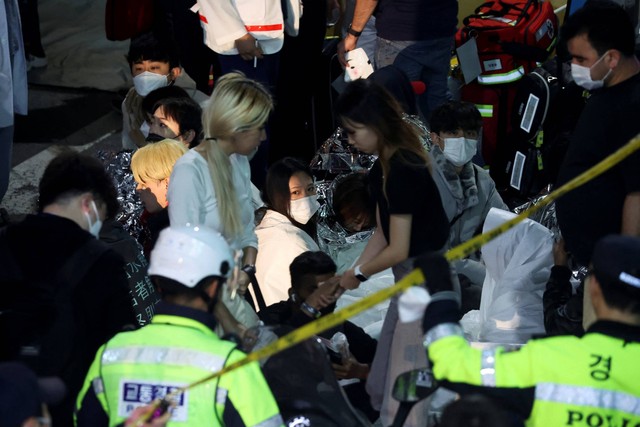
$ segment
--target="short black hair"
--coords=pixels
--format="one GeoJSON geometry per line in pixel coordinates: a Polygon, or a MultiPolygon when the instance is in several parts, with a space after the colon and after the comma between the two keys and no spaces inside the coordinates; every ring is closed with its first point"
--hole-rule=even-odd
{"type": "Polygon", "coordinates": [[[431,131],[436,133],[447,132],[454,132],[459,129],[466,130],[480,130],[482,126],[482,117],[477,107],[472,103],[464,101],[447,101],[435,109],[431,114],[429,124],[431,131]]]}
{"type": "Polygon", "coordinates": [[[342,178],[336,178],[339,180],[335,185],[332,198],[332,206],[336,217],[341,224],[345,226],[348,219],[356,217],[360,214],[365,214],[369,219],[368,227],[375,225],[376,211],[376,204],[370,190],[368,173],[357,172],[353,172],[342,178]]]}
{"type": "Polygon", "coordinates": [[[296,257],[291,263],[289,268],[291,277],[291,286],[296,292],[304,282],[306,277],[328,274],[335,274],[337,270],[337,266],[330,256],[324,252],[320,251],[306,251],[296,257]]]}
{"type": "Polygon", "coordinates": [[[195,286],[191,288],[175,280],[163,276],[155,275],[151,275],[150,278],[156,289],[158,291],[162,298],[181,296],[190,300],[194,300],[198,298],[202,298],[202,294],[212,281],[217,280],[218,282],[218,291],[221,292],[221,287],[224,283],[226,279],[223,277],[214,275],[205,277],[198,282],[195,286]]]}
{"type": "Polygon", "coordinates": [[[142,99],[142,109],[147,115],[152,116],[155,111],[155,107],[156,103],[165,98],[190,98],[189,95],[185,89],[179,86],[173,85],[166,86],[155,89],[142,99]]]}
{"type": "Polygon", "coordinates": [[[604,55],[608,49],[615,49],[621,52],[624,56],[629,57],[634,56],[635,46],[635,31],[629,15],[620,5],[608,0],[590,0],[581,8],[568,17],[560,32],[561,43],[566,46],[569,40],[577,36],[586,35],[590,43],[600,56],[604,55]]]}
{"type": "Polygon", "coordinates": [[[179,66],[179,57],[176,45],[170,40],[161,40],[155,36],[153,32],[145,32],[131,39],[129,49],[126,57],[129,64],[130,68],[136,63],[147,60],[151,61],[168,62],[171,69],[179,66]]]}
{"type": "Polygon", "coordinates": [[[512,425],[505,409],[494,400],[487,396],[479,394],[467,394],[446,406],[442,414],[440,427],[507,427],[512,425]]]}
{"type": "Polygon", "coordinates": [[[198,145],[202,138],[203,134],[202,113],[202,109],[199,104],[190,97],[184,98],[166,98],[158,100],[153,108],[153,113],[162,105],[165,116],[170,118],[177,122],[180,127],[180,134],[190,130],[195,131],[195,136],[189,147],[192,148],[198,145]]]}
{"type": "Polygon", "coordinates": [[[114,218],[119,208],[116,191],[112,177],[107,172],[104,166],[97,158],[70,150],[66,150],[58,155],[47,165],[39,184],[39,212],[47,206],[55,202],[59,202],[66,198],[73,197],[88,192],[92,193],[94,197],[106,205],[107,218],[114,218]]]}

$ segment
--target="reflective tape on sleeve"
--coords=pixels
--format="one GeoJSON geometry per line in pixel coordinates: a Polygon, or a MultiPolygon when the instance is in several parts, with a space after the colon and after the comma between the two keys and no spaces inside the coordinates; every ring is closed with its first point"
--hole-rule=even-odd
{"type": "Polygon", "coordinates": [[[640,416],[640,397],[619,391],[602,389],[584,386],[549,383],[540,383],[536,385],[535,394],[536,400],[572,405],[585,406],[618,411],[637,416],[640,416]]]}
{"type": "Polygon", "coordinates": [[[464,336],[463,331],[459,324],[451,323],[443,323],[436,326],[432,328],[425,334],[424,341],[424,346],[427,347],[436,341],[442,338],[449,336],[455,335],[460,336],[464,336]]]}
{"type": "Polygon", "coordinates": [[[92,381],[92,387],[95,395],[98,395],[104,393],[104,385],[102,380],[99,376],[98,378],[94,378],[92,381]]]}
{"type": "Polygon", "coordinates": [[[488,387],[496,387],[495,370],[495,356],[496,354],[495,349],[486,349],[482,351],[481,368],[480,372],[483,386],[488,387]]]}

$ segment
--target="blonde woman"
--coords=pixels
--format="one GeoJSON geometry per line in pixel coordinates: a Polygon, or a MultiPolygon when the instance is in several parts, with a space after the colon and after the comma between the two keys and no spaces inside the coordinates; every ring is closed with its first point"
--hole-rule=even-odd
{"type": "MultiPolygon", "coordinates": [[[[169,216],[171,224],[201,224],[217,230],[225,237],[233,249],[242,251],[241,267],[254,268],[257,252],[257,238],[255,232],[250,175],[249,156],[255,153],[261,142],[266,139],[265,125],[273,108],[273,100],[268,90],[262,85],[238,72],[233,72],[224,75],[219,79],[208,103],[203,110],[203,130],[206,138],[200,145],[192,149],[176,163],[171,178],[168,195],[169,205],[169,216]]],[[[242,319],[243,313],[237,311],[244,300],[240,298],[230,301],[226,286],[222,299],[238,320],[246,326],[257,324],[257,314],[245,312],[248,318],[242,319]]],[[[240,294],[245,294],[249,282],[249,276],[241,270],[238,282],[240,294]]]]}
{"type": "Polygon", "coordinates": [[[131,159],[131,169],[137,185],[136,190],[144,206],[144,211],[142,215],[142,222],[148,232],[148,237],[142,242],[145,254],[147,258],[161,230],[169,225],[167,194],[171,173],[177,160],[188,151],[184,144],[172,139],[166,139],[147,145],[134,152],[131,159]]]}

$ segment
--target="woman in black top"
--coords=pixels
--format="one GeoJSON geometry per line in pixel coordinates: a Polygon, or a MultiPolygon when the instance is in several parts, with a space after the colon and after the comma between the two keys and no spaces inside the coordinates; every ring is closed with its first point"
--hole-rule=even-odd
{"type": "MultiPolygon", "coordinates": [[[[356,267],[344,272],[339,285],[346,290],[356,288],[371,275],[391,267],[396,281],[412,270],[412,258],[426,251],[441,250],[447,242],[449,225],[436,185],[431,176],[429,162],[415,127],[403,120],[401,107],[386,89],[370,80],[359,79],[350,83],[337,102],[337,112],[351,144],[361,152],[379,155],[370,172],[371,189],[376,203],[377,228],[356,263],[356,267]]],[[[404,324],[398,321],[397,295],[390,302],[380,335],[379,341],[366,385],[373,407],[379,411],[383,424],[390,424],[399,404],[391,396],[391,387],[397,375],[408,370],[427,366],[426,354],[422,346],[422,334],[419,321],[404,324]]],[[[413,410],[407,425],[426,425],[425,409],[413,410]]]]}
{"type": "MultiPolygon", "coordinates": [[[[340,285],[346,289],[353,289],[373,274],[399,264],[424,252],[442,249],[447,240],[449,227],[438,190],[431,176],[429,162],[416,129],[402,118],[402,109],[395,99],[381,86],[369,80],[360,79],[349,84],[338,101],[337,112],[351,144],[358,150],[368,154],[377,154],[378,158],[370,172],[371,189],[377,205],[377,229],[383,232],[374,233],[354,268],[344,273],[340,285]]],[[[399,280],[407,271],[401,272],[394,268],[395,279],[399,280]]]]}

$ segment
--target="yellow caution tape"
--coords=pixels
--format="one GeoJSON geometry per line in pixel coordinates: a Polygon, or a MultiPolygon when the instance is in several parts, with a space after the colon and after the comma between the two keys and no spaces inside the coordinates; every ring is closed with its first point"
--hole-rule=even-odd
{"type": "MultiPolygon", "coordinates": [[[[200,380],[175,391],[172,396],[178,395],[186,390],[197,386],[247,364],[273,355],[341,323],[355,315],[384,301],[401,291],[413,286],[421,285],[425,279],[420,269],[414,269],[409,274],[392,286],[364,298],[359,301],[331,314],[322,317],[293,331],[259,350],[250,353],[244,358],[200,380]]],[[[448,261],[452,261],[462,259],[478,250],[485,244],[512,228],[535,212],[572,190],[600,175],[629,156],[640,148],[640,134],[618,150],[591,168],[557,189],[535,204],[512,219],[447,251],[445,256],[448,261]]]]}

